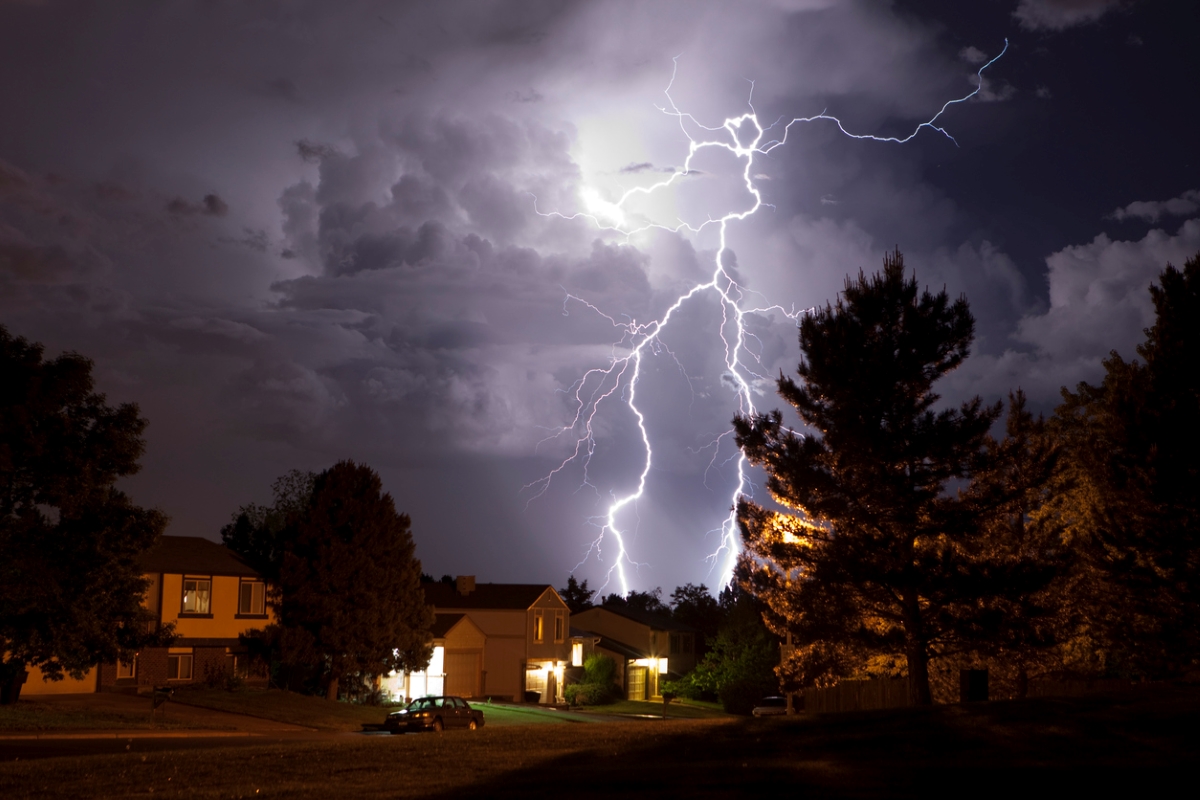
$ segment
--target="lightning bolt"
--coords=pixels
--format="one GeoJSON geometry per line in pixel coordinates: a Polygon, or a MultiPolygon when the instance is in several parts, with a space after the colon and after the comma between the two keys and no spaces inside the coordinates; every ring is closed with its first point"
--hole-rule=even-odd
{"type": "MultiPolygon", "coordinates": [[[[619,516],[643,496],[653,460],[646,419],[638,404],[637,388],[645,355],[668,352],[661,336],[681,307],[700,294],[715,293],[723,315],[719,331],[727,373],[733,380],[739,414],[753,414],[752,381],[768,379],[754,372],[751,362],[761,363],[747,344],[746,315],[776,311],[797,322],[807,310],[786,309],[778,305],[748,306],[749,294],[725,269],[728,227],[756,214],[765,204],[754,177],[755,158],[785,145],[794,125],[830,121],[846,137],[883,143],[906,144],[927,128],[958,143],[938,121],[952,106],[970,101],[984,88],[984,72],[1004,55],[1009,45],[1006,38],[1002,51],[977,69],[975,90],[945,103],[937,112],[902,138],[849,132],[839,118],[825,112],[787,121],[780,138],[764,142],[767,132],[780,126],[782,118],[764,129],[753,106],[753,82],[747,104],[750,111],[708,127],[677,106],[671,94],[678,71],[679,56],[673,59],[673,73],[664,93],[668,103],[657,110],[676,119],[689,147],[682,169],[653,184],[626,189],[616,201],[607,201],[592,188],[581,191],[586,210],[570,214],[537,211],[543,217],[590,220],[598,229],[618,233],[626,239],[652,229],[696,235],[709,228],[716,228],[718,243],[710,278],[680,294],[659,318],[648,322],[618,320],[583,298],[566,293],[563,314],[575,303],[609,321],[617,333],[607,365],[590,368],[567,390],[574,406],[573,419],[542,441],[575,435],[572,452],[545,476],[524,487],[531,492],[530,502],[545,493],[567,466],[577,461],[583,464],[583,485],[598,491],[587,470],[597,446],[594,423],[603,403],[619,400],[632,412],[645,453],[635,490],[613,495],[605,514],[590,520],[600,528],[576,570],[595,553],[599,559],[607,536],[615,542],[616,552],[601,591],[615,578],[624,595],[630,590],[626,567],[641,567],[629,554],[619,516]],[[631,227],[625,205],[634,198],[661,192],[693,172],[692,161],[705,149],[723,149],[744,162],[741,178],[751,200],[746,207],[694,225],[682,221],[672,225],[650,221],[631,227]]],[[[735,508],[739,496],[751,493],[746,458],[739,452],[736,457],[736,482],[730,497],[730,512],[720,525],[708,532],[719,536],[717,547],[707,558],[711,570],[721,566],[720,587],[730,582],[738,551],[735,508]]],[[[714,439],[713,467],[721,441],[733,432],[727,431],[714,439]]]]}

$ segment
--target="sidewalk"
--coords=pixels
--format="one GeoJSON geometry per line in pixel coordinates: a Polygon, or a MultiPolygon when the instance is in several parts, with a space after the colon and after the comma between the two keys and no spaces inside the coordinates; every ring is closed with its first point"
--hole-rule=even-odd
{"type": "MultiPolygon", "coordinates": [[[[173,727],[167,728],[72,729],[0,732],[0,740],[92,739],[241,738],[256,736],[287,734],[312,734],[316,729],[234,713],[204,708],[169,701],[154,712],[155,722],[166,719],[173,727]]],[[[133,717],[142,716],[149,722],[151,711],[151,697],[102,692],[85,694],[45,695],[23,698],[21,702],[37,703],[67,709],[115,713],[133,717]]]]}

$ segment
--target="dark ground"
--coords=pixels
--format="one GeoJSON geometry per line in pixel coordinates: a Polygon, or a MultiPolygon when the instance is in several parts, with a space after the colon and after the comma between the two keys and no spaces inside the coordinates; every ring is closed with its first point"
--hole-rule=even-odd
{"type": "Polygon", "coordinates": [[[198,797],[264,796],[289,797],[729,797],[733,796],[910,797],[1097,792],[1101,796],[1153,797],[1177,794],[1191,784],[1200,758],[1200,687],[1161,686],[1127,693],[781,719],[716,721],[682,721],[516,727],[420,736],[378,737],[343,735],[220,746],[197,740],[194,749],[58,758],[0,764],[0,797],[121,797],[147,794],[198,797]]]}

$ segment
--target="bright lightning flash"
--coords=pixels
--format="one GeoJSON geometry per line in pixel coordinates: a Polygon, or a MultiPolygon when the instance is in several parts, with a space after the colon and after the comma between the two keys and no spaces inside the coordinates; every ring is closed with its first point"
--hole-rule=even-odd
{"type": "MultiPolygon", "coordinates": [[[[668,351],[661,338],[677,311],[692,298],[711,291],[718,298],[723,316],[720,335],[726,369],[733,379],[740,414],[754,414],[751,381],[766,379],[753,371],[749,361],[758,362],[757,356],[747,346],[746,315],[776,310],[797,321],[803,312],[777,306],[753,307],[746,305],[747,293],[725,269],[728,227],[756,213],[764,204],[753,170],[755,158],[784,145],[794,124],[830,121],[849,138],[901,144],[910,141],[924,129],[934,130],[958,144],[938,122],[951,106],[966,102],[982,91],[985,71],[1005,54],[1008,44],[1007,38],[1001,52],[978,69],[976,88],[965,96],[948,101],[928,120],[919,124],[905,138],[850,133],[839,119],[826,113],[794,118],[784,126],[783,137],[763,143],[768,130],[776,127],[782,119],[764,130],[750,100],[748,112],[713,127],[703,125],[690,114],[680,110],[671,95],[679,61],[676,57],[672,78],[664,92],[668,104],[658,110],[677,119],[689,146],[683,169],[650,186],[630,188],[612,203],[588,186],[581,192],[585,210],[574,214],[536,212],[542,216],[568,219],[589,218],[599,229],[617,232],[628,238],[651,229],[697,234],[714,226],[719,237],[710,278],[680,295],[657,320],[620,322],[584,299],[568,294],[564,302],[564,316],[570,303],[579,303],[610,322],[619,335],[608,364],[588,370],[569,390],[575,405],[574,418],[548,439],[575,435],[573,450],[553,471],[525,488],[536,490],[535,498],[545,493],[556,476],[574,461],[583,463],[585,485],[592,486],[587,470],[596,448],[594,423],[603,403],[615,397],[633,413],[644,449],[644,459],[635,490],[614,495],[605,515],[598,519],[600,530],[577,569],[595,552],[599,558],[606,535],[612,537],[617,550],[602,590],[615,577],[624,595],[630,590],[626,567],[640,566],[630,557],[618,516],[643,496],[653,457],[645,417],[638,405],[637,388],[644,355],[668,351]],[[683,222],[671,226],[652,222],[630,227],[625,206],[633,198],[662,191],[692,171],[692,160],[701,152],[709,148],[725,150],[744,162],[741,179],[751,199],[748,207],[693,225],[683,222]]],[[[720,533],[716,550],[707,557],[712,568],[721,565],[720,587],[730,582],[738,551],[734,506],[739,496],[748,492],[747,459],[739,452],[729,515],[711,533],[720,533]]],[[[717,438],[715,445],[732,432],[727,431],[717,438]]]]}

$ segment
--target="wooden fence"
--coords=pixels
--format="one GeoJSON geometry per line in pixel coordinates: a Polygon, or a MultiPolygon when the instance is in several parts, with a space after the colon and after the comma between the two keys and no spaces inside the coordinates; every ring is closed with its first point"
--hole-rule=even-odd
{"type": "Polygon", "coordinates": [[[846,680],[833,687],[824,689],[804,689],[804,709],[806,713],[818,713],[841,712],[904,707],[909,706],[908,683],[906,678],[890,679],[846,680]]]}

